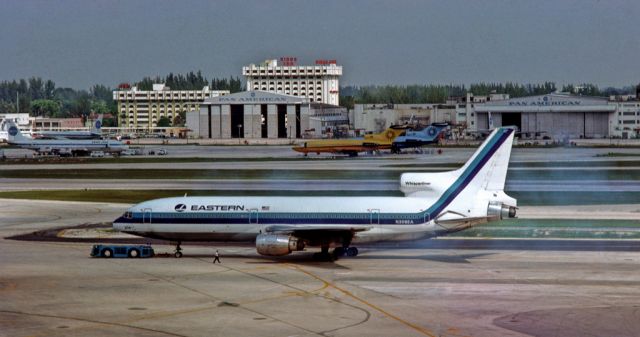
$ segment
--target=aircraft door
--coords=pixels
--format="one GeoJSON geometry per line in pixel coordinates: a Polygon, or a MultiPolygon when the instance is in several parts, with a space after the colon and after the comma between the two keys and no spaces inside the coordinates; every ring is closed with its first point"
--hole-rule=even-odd
{"type": "Polygon", "coordinates": [[[152,216],[152,209],[150,208],[145,208],[143,209],[142,210],[142,224],[137,225],[137,230],[140,231],[149,231],[151,230],[152,216]]]}
{"type": "Polygon", "coordinates": [[[250,209],[249,212],[250,212],[249,217],[249,223],[252,224],[258,224],[259,222],[259,216],[258,209],[250,209]]]}
{"type": "Polygon", "coordinates": [[[372,209],[368,212],[370,212],[370,224],[375,225],[379,225],[380,217],[379,212],[380,214],[380,210],[378,209],[372,209]]]}
{"type": "Polygon", "coordinates": [[[373,227],[372,234],[374,234],[374,236],[381,234],[380,221],[380,210],[378,209],[370,209],[369,211],[370,219],[370,223],[373,227]]]}
{"type": "Polygon", "coordinates": [[[427,223],[431,220],[430,215],[429,213],[425,213],[424,216],[424,222],[427,223]]]}
{"type": "Polygon", "coordinates": [[[143,212],[143,223],[146,224],[150,224],[152,221],[152,209],[150,208],[146,208],[142,210],[143,212]]]}

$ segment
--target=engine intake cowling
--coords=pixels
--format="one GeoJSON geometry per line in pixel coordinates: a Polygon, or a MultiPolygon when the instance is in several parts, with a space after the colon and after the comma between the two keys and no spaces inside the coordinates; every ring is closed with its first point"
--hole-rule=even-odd
{"type": "Polygon", "coordinates": [[[498,220],[510,218],[516,218],[516,213],[517,207],[509,206],[499,202],[490,202],[488,207],[487,214],[488,217],[498,220]]]}
{"type": "Polygon", "coordinates": [[[304,249],[304,242],[295,237],[287,235],[265,234],[259,234],[256,239],[256,249],[259,254],[270,256],[281,256],[290,254],[293,251],[299,251],[304,249]]]}

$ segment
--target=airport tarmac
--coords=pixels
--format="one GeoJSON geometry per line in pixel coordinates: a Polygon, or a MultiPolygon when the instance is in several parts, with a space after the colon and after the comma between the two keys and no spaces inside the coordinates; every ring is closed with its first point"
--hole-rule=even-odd
{"type": "MultiPolygon", "coordinates": [[[[342,259],[334,263],[312,261],[306,252],[281,258],[260,257],[251,247],[185,246],[185,258],[119,259],[89,259],[90,243],[20,241],[1,239],[0,249],[0,336],[103,336],[124,335],[147,336],[527,336],[636,336],[640,328],[640,284],[638,271],[639,259],[637,241],[543,240],[476,240],[438,239],[397,249],[391,246],[363,247],[358,257],[342,259]],[[222,264],[211,264],[215,248],[221,249],[222,264]]],[[[122,213],[126,205],[118,204],[17,200],[2,199],[0,203],[0,237],[5,237],[42,229],[86,223],[109,222],[122,213]]],[[[171,252],[171,246],[155,245],[158,252],[171,252]]]]}

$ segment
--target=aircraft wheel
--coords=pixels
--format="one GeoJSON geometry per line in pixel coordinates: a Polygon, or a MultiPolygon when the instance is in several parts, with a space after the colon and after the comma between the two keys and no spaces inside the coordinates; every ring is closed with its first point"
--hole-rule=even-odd
{"type": "Polygon", "coordinates": [[[139,257],[139,251],[136,249],[131,249],[128,254],[129,257],[131,258],[135,258],[139,257]]]}
{"type": "Polygon", "coordinates": [[[343,247],[336,247],[333,251],[333,256],[334,256],[336,260],[341,257],[345,256],[346,252],[347,254],[347,249],[343,247]]]}
{"type": "Polygon", "coordinates": [[[184,255],[179,251],[176,251],[174,254],[175,258],[180,258],[184,255]]]}
{"type": "Polygon", "coordinates": [[[350,257],[354,257],[358,255],[358,249],[355,247],[349,247],[348,249],[347,247],[346,255],[350,257]]]}
{"type": "Polygon", "coordinates": [[[111,249],[106,249],[102,252],[102,256],[106,258],[110,258],[113,257],[113,251],[112,253],[111,249]]]}

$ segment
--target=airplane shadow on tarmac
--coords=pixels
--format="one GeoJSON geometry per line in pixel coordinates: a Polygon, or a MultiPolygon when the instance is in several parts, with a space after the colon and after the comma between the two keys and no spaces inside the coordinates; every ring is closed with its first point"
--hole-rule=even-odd
{"type": "MultiPolygon", "coordinates": [[[[226,254],[222,253],[220,256],[222,260],[227,259],[261,259],[258,261],[247,261],[246,264],[280,264],[293,263],[301,265],[308,265],[318,267],[326,266],[335,269],[351,269],[334,263],[346,260],[420,260],[447,263],[470,263],[470,259],[492,255],[494,253],[459,254],[455,255],[437,254],[432,255],[428,254],[424,255],[394,255],[382,254],[379,252],[366,252],[366,251],[355,257],[347,257],[339,259],[336,261],[318,261],[313,259],[313,253],[300,253],[293,255],[278,257],[272,257],[247,254],[240,254],[232,253],[226,254]]],[[[196,258],[209,260],[213,260],[213,254],[191,254],[185,253],[184,258],[196,258]]],[[[173,255],[165,254],[161,254],[156,257],[174,258],[173,255]]]]}

